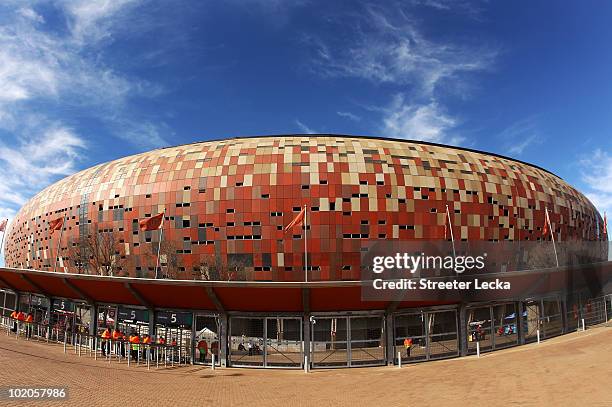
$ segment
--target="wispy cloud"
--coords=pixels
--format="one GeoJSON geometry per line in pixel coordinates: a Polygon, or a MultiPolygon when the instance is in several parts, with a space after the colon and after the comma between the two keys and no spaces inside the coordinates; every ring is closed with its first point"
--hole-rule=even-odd
{"type": "MultiPolygon", "coordinates": [[[[122,20],[127,6],[135,6],[139,1],[111,1],[57,1],[56,5],[68,22],[69,31],[53,30],[45,26],[45,19],[34,9],[36,4],[15,9],[0,6],[0,12],[14,15],[10,22],[0,26],[0,127],[18,134],[17,118],[44,110],[50,121],[56,122],[57,118],[52,116],[54,110],[80,110],[82,114],[92,116],[107,123],[115,120],[123,122],[130,120],[125,113],[127,104],[135,97],[154,97],[161,93],[160,87],[145,81],[123,75],[104,63],[100,55],[103,48],[101,41],[110,38],[112,25],[122,20]]],[[[148,141],[142,148],[157,146],[148,141]]],[[[154,140],[159,144],[165,144],[164,140],[154,140]]]]}
{"type": "Polygon", "coordinates": [[[589,157],[583,158],[580,162],[582,169],[582,181],[587,185],[586,195],[601,212],[605,211],[609,214],[612,214],[612,155],[605,151],[598,149],[590,153],[589,157]]]}
{"type": "Polygon", "coordinates": [[[538,128],[536,117],[530,117],[519,121],[506,128],[499,133],[498,138],[501,139],[509,155],[518,156],[522,154],[525,150],[527,148],[533,145],[542,143],[543,139],[538,128]]]}
{"type": "Polygon", "coordinates": [[[165,134],[172,134],[164,125],[136,119],[128,114],[131,102],[137,98],[152,98],[163,92],[159,86],[124,74],[105,62],[104,51],[113,40],[113,33],[118,25],[127,26],[125,19],[144,1],[136,0],[97,1],[83,0],[54,0],[51,5],[54,11],[54,25],[49,25],[42,10],[49,11],[50,7],[43,7],[39,1],[9,1],[0,5],[0,171],[0,216],[13,216],[19,206],[34,194],[52,182],[79,169],[80,159],[86,153],[87,138],[79,132],[78,118],[84,117],[94,120],[108,131],[108,136],[124,139],[139,150],[166,145],[165,134]]]}
{"type": "Polygon", "coordinates": [[[86,146],[85,142],[70,129],[58,123],[26,123],[26,129],[23,136],[15,144],[10,146],[5,143],[0,142],[0,194],[0,216],[6,216],[11,217],[19,206],[23,205],[28,198],[57,178],[73,173],[79,160],[79,154],[86,146]]]}
{"type": "Polygon", "coordinates": [[[318,132],[309,127],[300,121],[301,120],[296,119],[295,122],[295,123],[302,133],[309,134],[318,134],[318,132]]]}
{"type": "Polygon", "coordinates": [[[386,136],[391,137],[458,145],[463,141],[462,137],[450,134],[450,130],[456,126],[457,120],[448,114],[434,101],[426,105],[418,104],[413,104],[406,102],[400,93],[394,97],[392,102],[384,111],[381,132],[386,136]]]}
{"type": "MultiPolygon", "coordinates": [[[[338,42],[324,41],[316,34],[305,37],[305,42],[310,45],[313,52],[312,70],[323,77],[341,77],[363,79],[385,89],[390,89],[390,102],[388,106],[379,108],[382,114],[380,127],[387,135],[439,142],[459,143],[465,138],[449,133],[461,122],[458,118],[448,114],[443,107],[444,97],[452,92],[466,99],[469,95],[469,80],[466,74],[483,71],[491,68],[497,52],[493,47],[473,41],[458,42],[434,40],[426,36],[420,22],[412,16],[410,8],[396,2],[391,2],[378,5],[366,4],[354,13],[338,20],[348,32],[338,42]]],[[[419,2],[436,10],[453,11],[452,2],[419,2]]]]}
{"type": "Polygon", "coordinates": [[[357,122],[361,120],[361,117],[349,112],[338,111],[337,114],[341,117],[346,118],[353,121],[357,122]]]}
{"type": "Polygon", "coordinates": [[[473,46],[457,43],[432,41],[424,36],[415,20],[399,5],[388,7],[366,5],[360,14],[349,23],[343,22],[345,27],[352,27],[351,40],[348,46],[344,43],[331,44],[325,43],[316,36],[306,38],[315,51],[314,70],[324,76],[335,77],[353,77],[366,79],[378,83],[389,83],[397,85],[410,86],[425,97],[430,98],[441,84],[456,79],[462,73],[479,71],[489,68],[497,52],[485,46],[473,46]]]}

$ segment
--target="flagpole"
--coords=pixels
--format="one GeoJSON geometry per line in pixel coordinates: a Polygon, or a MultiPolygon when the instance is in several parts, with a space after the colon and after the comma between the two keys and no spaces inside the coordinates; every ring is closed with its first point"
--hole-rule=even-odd
{"type": "Polygon", "coordinates": [[[547,220],[551,235],[553,246],[556,262],[557,267],[559,267],[558,257],[557,254],[555,241],[554,236],[554,231],[552,228],[552,227],[548,213],[547,207],[545,207],[545,211],[546,219],[547,220]]]}
{"type": "Polygon", "coordinates": [[[57,249],[56,256],[54,264],[54,270],[52,271],[56,272],[58,259],[59,256],[59,252],[61,244],[61,240],[63,235],[63,232],[65,225],[66,216],[65,213],[62,221],[62,225],[60,231],[60,236],[59,236],[57,249]]]}
{"type": "Polygon", "coordinates": [[[307,217],[307,207],[308,206],[304,205],[304,241],[305,259],[304,264],[305,262],[305,282],[308,282],[308,260],[307,255],[308,257],[307,240],[308,240],[307,235],[308,228],[307,217]]]}
{"type": "Polygon", "coordinates": [[[447,204],[446,207],[446,212],[448,219],[451,238],[452,243],[453,257],[454,258],[456,257],[455,246],[453,230],[452,226],[452,222],[450,216],[449,208],[447,204]]]}
{"type": "Polygon", "coordinates": [[[165,209],[164,209],[161,226],[160,235],[160,239],[158,245],[158,251],[156,267],[155,272],[155,279],[159,278],[158,277],[158,270],[160,263],[160,259],[161,245],[163,238],[163,228],[165,221],[165,209]]]}

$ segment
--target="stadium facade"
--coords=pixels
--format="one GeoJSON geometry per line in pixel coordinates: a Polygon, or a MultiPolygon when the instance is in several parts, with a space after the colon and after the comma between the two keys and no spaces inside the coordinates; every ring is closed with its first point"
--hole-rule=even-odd
{"type": "Polygon", "coordinates": [[[193,343],[204,336],[219,347],[219,360],[222,365],[303,367],[305,355],[314,367],[397,363],[397,351],[406,362],[464,355],[474,351],[473,331],[480,325],[483,351],[526,343],[539,335],[547,337],[574,330],[581,319],[606,320],[612,311],[609,294],[610,264],[606,254],[595,263],[554,267],[543,274],[558,276],[544,284],[528,280],[535,275],[516,274],[527,294],[468,302],[437,298],[412,300],[408,297],[366,302],[361,291],[364,246],[379,242],[449,241],[466,242],[607,242],[604,220],[585,196],[558,177],[542,168],[495,154],[422,142],[335,135],[295,135],[227,139],[160,149],[101,164],[68,177],[48,187],[26,203],[11,223],[5,242],[6,269],[0,269],[1,305],[5,314],[16,307],[34,309],[40,322],[65,326],[66,317],[87,332],[98,332],[108,321],[147,332],[179,338],[185,356],[194,352],[193,343]],[[160,230],[141,231],[139,221],[163,213],[164,221],[160,230]],[[284,229],[306,207],[307,227],[284,229]],[[401,344],[409,337],[415,344],[409,356],[401,344]],[[60,230],[52,231],[50,225],[59,218],[64,222],[60,230]],[[261,352],[246,351],[245,343],[255,343],[261,352]]]}

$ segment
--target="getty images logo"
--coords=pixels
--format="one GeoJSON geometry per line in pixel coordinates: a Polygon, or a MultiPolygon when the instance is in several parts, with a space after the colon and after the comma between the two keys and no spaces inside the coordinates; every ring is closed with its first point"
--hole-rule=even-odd
{"type": "Polygon", "coordinates": [[[373,265],[372,269],[374,273],[378,274],[382,273],[386,270],[405,270],[411,273],[415,273],[418,269],[425,270],[435,269],[440,270],[453,270],[458,274],[472,270],[482,270],[485,266],[485,259],[488,253],[485,253],[481,256],[426,256],[423,252],[419,255],[413,255],[406,253],[396,253],[395,256],[375,256],[373,259],[373,265]]]}

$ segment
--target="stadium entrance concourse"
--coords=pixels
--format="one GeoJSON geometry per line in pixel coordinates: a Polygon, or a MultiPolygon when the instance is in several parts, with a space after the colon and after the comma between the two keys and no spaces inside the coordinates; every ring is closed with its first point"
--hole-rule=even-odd
{"type": "MultiPolygon", "coordinates": [[[[11,311],[17,310],[32,314],[39,337],[48,336],[49,340],[72,344],[84,337],[93,343],[93,335],[100,339],[103,330],[117,328],[125,334],[151,335],[155,342],[161,338],[171,347],[170,358],[174,363],[211,365],[214,357],[216,366],[304,369],[307,362],[311,368],[352,367],[392,364],[407,363],[475,354],[478,341],[481,353],[514,346],[580,329],[582,324],[592,325],[612,319],[612,295],[590,292],[586,287],[576,292],[552,291],[550,286],[543,286],[541,293],[535,287],[530,298],[440,305],[416,303],[361,301],[359,281],[298,283],[260,282],[207,282],[76,275],[17,269],[0,269],[0,302],[3,324],[9,325],[11,311]]],[[[109,349],[115,355],[119,349],[109,349]]]]}

